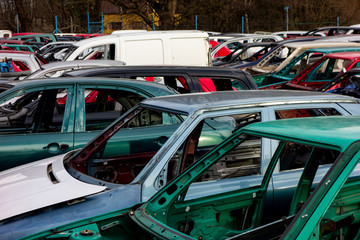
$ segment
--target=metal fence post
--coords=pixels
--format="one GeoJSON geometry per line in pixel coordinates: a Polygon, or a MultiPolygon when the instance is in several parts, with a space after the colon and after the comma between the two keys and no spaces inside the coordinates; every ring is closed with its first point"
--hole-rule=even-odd
{"type": "Polygon", "coordinates": [[[286,31],[288,31],[288,11],[290,7],[288,6],[284,7],[284,8],[286,12],[286,31]]]}
{"type": "Polygon", "coordinates": [[[19,33],[19,23],[18,14],[16,15],[17,29],[17,33],[19,33]]]}
{"type": "Polygon", "coordinates": [[[103,12],[101,12],[101,33],[104,33],[104,21],[103,12]]]}
{"type": "Polygon", "coordinates": [[[55,16],[55,29],[53,33],[59,33],[60,31],[60,33],[62,32],[58,29],[57,24],[57,16],[55,16]]]}
{"type": "Polygon", "coordinates": [[[90,34],[91,33],[90,26],[89,12],[87,12],[88,28],[88,33],[90,34]]]}
{"type": "Polygon", "coordinates": [[[244,33],[244,16],[242,16],[242,33],[244,33]]]}
{"type": "Polygon", "coordinates": [[[197,24],[197,15],[195,15],[195,30],[197,30],[198,29],[197,24]]]}

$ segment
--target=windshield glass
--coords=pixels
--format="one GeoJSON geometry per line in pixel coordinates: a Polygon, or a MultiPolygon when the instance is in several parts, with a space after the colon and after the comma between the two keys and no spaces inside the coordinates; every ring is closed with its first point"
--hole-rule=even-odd
{"type": "Polygon", "coordinates": [[[80,173],[105,182],[119,184],[130,184],[134,179],[147,164],[173,133],[186,118],[185,115],[157,110],[149,108],[138,107],[115,122],[68,160],[67,165],[71,167],[70,172],[77,175],[80,173]]]}

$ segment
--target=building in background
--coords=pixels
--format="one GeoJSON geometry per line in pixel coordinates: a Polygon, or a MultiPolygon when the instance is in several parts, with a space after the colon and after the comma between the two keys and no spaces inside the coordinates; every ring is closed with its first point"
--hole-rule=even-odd
{"type": "MultiPolygon", "coordinates": [[[[106,1],[103,1],[102,5],[102,9],[104,20],[103,18],[104,24],[104,33],[107,34],[111,34],[113,31],[118,30],[130,30],[135,29],[152,30],[138,15],[130,13],[127,13],[123,12],[121,8],[110,3],[106,1]]],[[[157,25],[157,19],[158,18],[154,17],[154,23],[156,27],[157,25]]],[[[153,13],[148,13],[151,14],[153,13]]]]}

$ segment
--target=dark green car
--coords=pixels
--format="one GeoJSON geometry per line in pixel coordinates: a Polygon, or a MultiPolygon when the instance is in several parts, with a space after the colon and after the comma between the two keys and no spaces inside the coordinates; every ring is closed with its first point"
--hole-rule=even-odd
{"type": "Polygon", "coordinates": [[[79,221],[52,229],[27,237],[26,239],[188,239],[339,239],[359,239],[360,208],[359,191],[360,181],[358,164],[360,157],[360,138],[359,117],[320,117],[316,118],[292,119],[255,123],[240,129],[208,153],[155,195],[145,204],[128,209],[121,210],[79,221]],[[275,166],[283,161],[304,162],[305,168],[294,187],[294,191],[287,203],[282,205],[281,210],[286,210],[288,214],[267,216],[266,202],[267,192],[275,166]],[[281,141],[272,157],[261,182],[257,185],[241,188],[242,182],[238,182],[239,189],[228,192],[214,187],[206,196],[191,197],[190,186],[194,188],[200,181],[215,186],[216,182],[235,178],[245,170],[256,166],[262,155],[261,146],[264,139],[281,141]],[[209,179],[205,177],[224,159],[238,170],[217,179],[209,179]],[[322,179],[317,179],[323,163],[329,167],[322,179]]]}
{"type": "Polygon", "coordinates": [[[128,110],[144,99],[151,97],[176,94],[175,91],[163,85],[151,82],[102,78],[60,78],[55,80],[51,79],[23,81],[7,83],[7,87],[16,85],[0,94],[0,171],[26,163],[64,153],[82,146],[94,137],[109,124],[128,110]]]}

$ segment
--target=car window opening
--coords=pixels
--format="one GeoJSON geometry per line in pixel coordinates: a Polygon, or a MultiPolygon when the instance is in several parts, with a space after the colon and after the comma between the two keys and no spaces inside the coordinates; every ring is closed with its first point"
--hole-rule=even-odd
{"type": "MultiPolygon", "coordinates": [[[[286,153],[291,145],[293,157],[306,163],[305,171],[298,179],[300,185],[288,189],[282,194],[281,202],[277,203],[278,208],[266,202],[267,194],[272,194],[271,192],[267,193],[268,180],[260,175],[261,149],[261,138],[249,135],[245,139],[241,139],[240,144],[234,146],[219,158],[218,162],[203,173],[194,184],[190,184],[196,189],[185,191],[178,200],[170,203],[161,203],[168,213],[165,218],[152,215],[151,208],[147,209],[151,215],[160,220],[165,221],[167,225],[191,237],[201,236],[205,239],[210,238],[219,239],[223,236],[231,237],[271,222],[277,219],[290,218],[299,211],[302,205],[309,197],[319,182],[318,172],[323,164],[334,161],[339,155],[338,151],[331,149],[327,149],[291,142],[282,142],[273,157],[276,161],[287,161],[286,153]],[[253,185],[248,185],[244,188],[239,188],[240,181],[234,179],[251,175],[258,175],[260,179],[253,185]],[[207,226],[211,226],[211,231],[203,231],[207,226]],[[187,197],[188,194],[195,194],[199,197],[187,197]],[[223,170],[226,165],[227,171],[223,170]],[[224,185],[218,184],[222,181],[224,185]],[[303,149],[307,149],[305,154],[303,149]],[[186,207],[187,211],[182,210],[186,207]]],[[[211,160],[211,154],[206,156],[211,160]]]]}
{"type": "Polygon", "coordinates": [[[141,111],[135,110],[127,119],[117,121],[102,132],[102,135],[90,142],[71,158],[67,161],[67,165],[78,171],[82,174],[86,175],[106,183],[125,184],[131,183],[134,179],[153,157],[186,117],[187,116],[150,109],[142,109],[141,111]]]}

